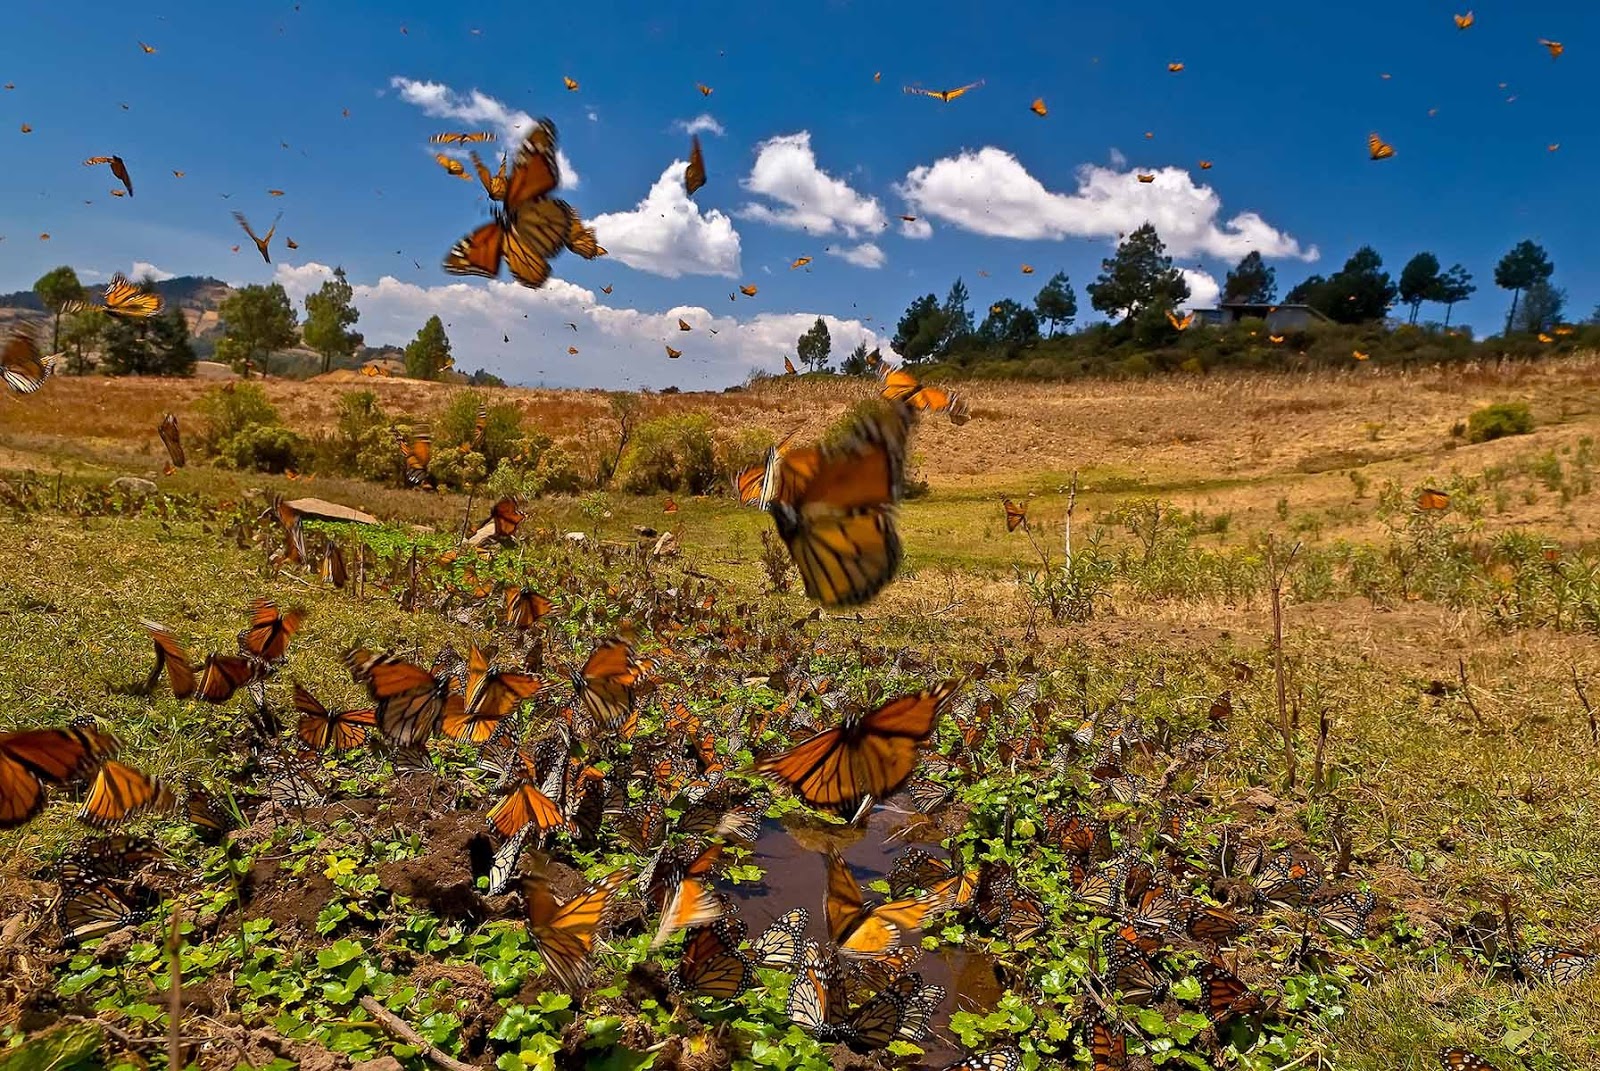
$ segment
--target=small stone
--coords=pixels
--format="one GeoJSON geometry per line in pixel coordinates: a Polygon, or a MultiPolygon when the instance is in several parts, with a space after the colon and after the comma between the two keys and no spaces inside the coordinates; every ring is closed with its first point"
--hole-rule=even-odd
{"type": "Polygon", "coordinates": [[[575,531],[566,533],[564,538],[568,541],[574,543],[582,543],[586,541],[587,537],[585,533],[580,531],[575,531]]]}
{"type": "Polygon", "coordinates": [[[363,1061],[352,1064],[351,1071],[403,1071],[403,1067],[398,1060],[391,1056],[383,1056],[371,1060],[363,1061]]]}
{"type": "Polygon", "coordinates": [[[130,476],[121,476],[111,482],[112,489],[135,494],[149,495],[156,494],[159,489],[157,484],[148,479],[130,476]]]}
{"type": "Polygon", "coordinates": [[[669,557],[677,554],[679,548],[678,541],[674,533],[666,532],[660,535],[655,544],[652,552],[654,557],[659,558],[669,557]]]}

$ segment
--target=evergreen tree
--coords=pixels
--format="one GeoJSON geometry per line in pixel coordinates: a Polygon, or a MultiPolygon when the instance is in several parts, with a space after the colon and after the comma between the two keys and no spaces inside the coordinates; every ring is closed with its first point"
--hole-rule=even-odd
{"type": "Polygon", "coordinates": [[[1011,299],[1003,299],[993,305],[977,333],[977,338],[987,346],[1004,346],[1011,356],[1022,348],[1039,341],[1039,320],[1036,312],[1011,299]]]}
{"type": "Polygon", "coordinates": [[[59,266],[46,273],[35,282],[33,289],[46,309],[53,314],[52,353],[60,350],[62,307],[69,301],[80,299],[84,296],[84,289],[73,268],[69,266],[59,266]]]}
{"type": "Polygon", "coordinates": [[[899,321],[891,346],[905,361],[915,363],[935,354],[941,341],[945,336],[945,315],[934,294],[930,293],[913,301],[899,321]]]}
{"type": "Polygon", "coordinates": [[[1553,274],[1553,265],[1544,249],[1532,241],[1523,240],[1503,257],[1495,269],[1495,284],[1501,288],[1512,290],[1513,298],[1506,322],[1506,332],[1512,331],[1521,293],[1538,282],[1549,280],[1553,274]]]}
{"type": "Polygon", "coordinates": [[[1428,300],[1446,305],[1445,326],[1449,325],[1454,304],[1468,299],[1476,290],[1471,274],[1460,264],[1455,264],[1438,278],[1436,285],[1428,300]]]}
{"type": "Polygon", "coordinates": [[[839,371],[844,375],[855,376],[866,375],[869,370],[867,360],[868,351],[864,341],[859,342],[847,357],[842,360],[839,371]]]}
{"type": "Polygon", "coordinates": [[[1147,307],[1174,308],[1189,297],[1190,291],[1179,270],[1174,268],[1156,231],[1150,223],[1144,223],[1119,244],[1113,257],[1102,260],[1102,272],[1087,288],[1093,308],[1109,316],[1127,319],[1147,307]]]}
{"type": "Polygon", "coordinates": [[[267,285],[249,285],[234,291],[219,305],[218,314],[225,326],[225,335],[217,344],[216,355],[248,378],[251,367],[260,368],[273,351],[289,347],[297,341],[295,312],[282,285],[274,283],[267,285]]]}
{"type": "Polygon", "coordinates": [[[322,372],[327,374],[335,357],[348,361],[364,341],[362,334],[349,329],[360,319],[360,312],[352,306],[353,292],[342,267],[335,267],[333,279],[325,281],[317,292],[307,295],[304,301],[307,313],[303,331],[304,344],[322,356],[322,372]]]}
{"type": "Polygon", "coordinates": [[[1408,261],[1402,270],[1398,286],[1400,301],[1411,308],[1409,322],[1415,325],[1422,301],[1433,300],[1441,285],[1440,265],[1436,256],[1430,252],[1420,252],[1408,261]]]}
{"type": "Polygon", "coordinates": [[[1276,283],[1275,270],[1266,264],[1258,251],[1251,251],[1227,274],[1222,291],[1222,302],[1252,304],[1270,304],[1274,302],[1276,293],[1276,283]]]}
{"type": "Polygon", "coordinates": [[[1561,322],[1567,295],[1563,289],[1553,286],[1547,279],[1537,279],[1525,289],[1514,330],[1530,333],[1546,332],[1561,322]]]}
{"type": "Polygon", "coordinates": [[[435,380],[452,364],[451,345],[440,316],[434,315],[428,319],[411,343],[405,347],[404,360],[407,376],[414,379],[435,380]]]}
{"type": "Polygon", "coordinates": [[[828,359],[831,353],[831,335],[824,320],[819,316],[811,328],[797,338],[796,352],[800,362],[812,371],[822,372],[827,370],[828,359]]]}
{"type": "Polygon", "coordinates": [[[968,306],[969,293],[959,276],[950,289],[941,310],[944,317],[943,333],[936,351],[936,356],[945,357],[951,350],[974,333],[973,316],[968,306]]]}
{"type": "Polygon", "coordinates": [[[1336,322],[1354,324],[1382,320],[1399,292],[1388,274],[1382,270],[1382,258],[1371,246],[1362,246],[1348,259],[1342,269],[1328,280],[1320,289],[1319,300],[1309,302],[1336,322]]]}
{"type": "Polygon", "coordinates": [[[1059,327],[1072,325],[1077,313],[1077,298],[1065,273],[1057,271],[1035,297],[1034,304],[1038,320],[1049,324],[1051,338],[1055,335],[1059,327]]]}

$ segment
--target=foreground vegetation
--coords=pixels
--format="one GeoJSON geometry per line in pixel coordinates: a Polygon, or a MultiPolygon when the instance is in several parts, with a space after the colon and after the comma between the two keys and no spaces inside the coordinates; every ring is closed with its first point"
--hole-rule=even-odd
{"type": "MultiPolygon", "coordinates": [[[[7,728],[93,713],[127,740],[126,760],[153,774],[233,791],[248,825],[212,848],[175,817],[136,820],[182,863],[145,873],[150,917],[93,945],[59,948],[51,908],[60,864],[85,838],[65,802],[4,841],[9,858],[31,861],[0,884],[6,1037],[13,1043],[90,1018],[114,1030],[91,1041],[116,1062],[160,1067],[166,1058],[171,921],[178,914],[184,1051],[201,1066],[325,1066],[387,1054],[417,1062],[362,1002],[371,997],[450,1055],[497,1066],[867,1067],[888,1058],[820,1045],[785,1016],[786,972],[762,970],[762,986],[730,1006],[680,1000],[665,985],[678,944],[651,951],[649,910],[623,909],[600,955],[596,991],[577,1001],[554,987],[526,936],[515,897],[485,896],[482,814],[496,792],[466,746],[444,744],[425,773],[398,773],[372,754],[326,759],[315,773],[330,801],[281,813],[255,809],[243,697],[221,708],[136,693],[151,661],[145,616],[177,628],[196,650],[227,650],[248,601],[262,594],[311,611],[270,700],[282,708],[291,679],[341,707],[358,698],[338,655],[358,642],[417,657],[495,636],[496,584],[532,584],[560,606],[543,630],[547,679],[529,723],[567,705],[563,672],[629,618],[659,667],[635,749],[655,746],[675,705],[726,729],[791,700],[828,725],[835,691],[852,707],[963,673],[986,714],[961,706],[935,740],[952,797],[926,825],[894,801],[862,833],[775,801],[759,838],[719,881],[753,924],[798,905],[821,922],[820,847],[838,845],[874,893],[905,842],[941,843],[969,866],[1007,864],[1043,905],[1050,928],[1024,937],[967,913],[925,927],[923,975],[955,993],[936,1015],[929,1066],[1000,1044],[1018,1044],[1028,1066],[1089,1065],[1079,1023],[1110,1010],[1136,1056],[1166,1066],[1425,1068],[1441,1045],[1463,1044],[1504,1067],[1553,1071],[1595,1066],[1600,994],[1594,971],[1558,983],[1518,962],[1519,948],[1590,946],[1600,885],[1600,830],[1591,805],[1600,744],[1590,706],[1598,569],[1581,529],[1593,506],[1591,429],[1572,398],[1589,372],[1573,365],[1566,380],[1485,380],[1428,395],[1431,431],[1400,424],[1371,438],[1347,412],[1343,441],[1259,380],[1247,395],[1278,415],[1220,481],[1201,440],[1170,456],[1159,395],[1137,399],[1157,440],[1104,447],[1093,422],[1076,424],[1079,479],[1020,449],[999,484],[964,476],[962,452],[1039,434],[1005,399],[981,396],[965,430],[926,423],[915,446],[928,491],[904,508],[907,573],[862,614],[808,616],[780,554],[762,562],[762,517],[678,487],[678,513],[628,491],[620,463],[598,492],[579,463],[579,494],[530,499],[517,546],[429,565],[409,584],[405,563],[448,557],[463,519],[486,512],[485,494],[400,492],[322,468],[316,482],[192,464],[153,492],[108,487],[113,459],[139,456],[113,433],[90,442],[8,433],[0,558],[15,581],[0,596],[0,704],[7,728]],[[1359,938],[1328,930],[1298,906],[1241,910],[1248,927],[1222,958],[1272,1009],[1216,1025],[1202,1003],[1203,942],[1175,935],[1155,958],[1160,995],[1130,999],[1099,956],[1108,921],[1074,893],[1046,811],[1074,806],[1109,818],[1119,843],[1173,862],[1173,881],[1215,902],[1228,896],[1212,879],[1225,830],[1314,863],[1330,890],[1375,893],[1378,909],[1359,938]],[[282,538],[258,516],[268,489],[359,502],[392,522],[378,529],[312,528],[342,541],[365,582],[343,589],[265,563],[282,538]],[[1154,740],[1126,760],[1147,787],[1124,800],[1090,773],[1114,725],[1154,740]],[[1466,426],[1488,397],[1531,396],[1536,429],[1475,444],[1466,426]],[[1065,763],[1047,761],[1098,711],[1097,744],[1065,763]],[[1166,802],[1192,806],[1170,852],[1154,831],[1166,802]],[[1319,455],[1344,458],[1326,469],[1274,447],[1297,428],[1319,455]],[[999,492],[1027,505],[1029,528],[1005,534],[999,492]],[[673,530],[679,551],[659,558],[635,526],[673,530]],[[1278,691],[1273,589],[1282,593],[1283,690],[1278,691]],[[1449,509],[1418,511],[1421,487],[1447,492],[1449,509]],[[1233,716],[1212,716],[1224,692],[1233,716]]],[[[368,403],[323,396],[320,421],[305,420],[309,398],[280,393],[280,426],[309,443],[338,442],[342,425],[368,403]]],[[[604,831],[595,844],[551,843],[558,863],[590,877],[639,859],[604,831]]],[[[393,409],[431,417],[437,431],[473,402],[393,392],[393,409]]],[[[770,729],[719,738],[733,770],[783,737],[770,729]]],[[[794,399],[830,420],[850,399],[805,386],[794,399]]],[[[640,418],[687,421],[688,398],[650,400],[640,418]]],[[[786,424],[779,394],[732,430],[786,424]]],[[[540,421],[551,446],[585,458],[580,439],[540,421]]]]}

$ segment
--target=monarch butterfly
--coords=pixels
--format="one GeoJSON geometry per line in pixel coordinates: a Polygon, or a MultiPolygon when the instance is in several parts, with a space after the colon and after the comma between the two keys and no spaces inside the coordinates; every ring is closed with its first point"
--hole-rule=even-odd
{"type": "Polygon", "coordinates": [[[0,828],[16,828],[33,817],[45,806],[45,784],[63,785],[84,775],[120,751],[120,741],[88,724],[75,724],[65,728],[24,730],[0,733],[0,828]]]}
{"type": "Polygon", "coordinates": [[[112,173],[123,185],[128,196],[133,196],[133,189],[130,176],[125,164],[121,157],[116,155],[98,156],[89,158],[84,161],[84,166],[92,166],[104,164],[109,164],[112,173]]]}
{"type": "Polygon", "coordinates": [[[445,132],[433,135],[428,138],[429,143],[436,144],[454,144],[490,142],[496,140],[496,136],[493,132],[483,131],[465,133],[459,132],[445,132]]]}
{"type": "Polygon", "coordinates": [[[1092,1071],[1122,1071],[1127,1065],[1126,1036],[1120,1027],[1112,1024],[1102,1015],[1096,1015],[1085,1024],[1088,1037],[1092,1071]]]}
{"type": "MultiPolygon", "coordinates": [[[[719,863],[723,848],[721,843],[713,842],[693,858],[685,862],[673,857],[665,868],[658,861],[651,864],[647,891],[657,902],[661,910],[661,919],[651,947],[659,947],[670,935],[678,930],[707,924],[723,917],[727,908],[722,898],[713,891],[705,879],[712,874],[719,863]]],[[[672,850],[663,846],[661,854],[672,850]]]]}
{"type": "Polygon", "coordinates": [[[1172,73],[1178,73],[1184,70],[1185,66],[1184,62],[1170,62],[1167,66],[1168,71],[1172,73]]]}
{"type": "Polygon", "coordinates": [[[791,263],[790,270],[794,270],[806,266],[812,262],[812,257],[808,256],[800,256],[791,263]]]}
{"type": "Polygon", "coordinates": [[[538,678],[524,673],[509,672],[489,667],[490,655],[473,643],[468,662],[468,679],[464,702],[454,710],[447,706],[442,723],[443,734],[453,739],[465,739],[481,744],[489,738],[502,720],[540,689],[541,683],[538,678]]]}
{"type": "Polygon", "coordinates": [[[492,523],[494,538],[501,540],[509,540],[513,538],[525,516],[516,497],[506,496],[497,501],[493,507],[489,516],[481,527],[492,523]]]}
{"type": "Polygon", "coordinates": [[[1180,318],[1171,310],[1167,310],[1166,315],[1169,322],[1174,329],[1180,331],[1187,330],[1191,325],[1195,314],[1191,312],[1180,318]]]}
{"type": "Polygon", "coordinates": [[[1456,1047],[1439,1050],[1438,1056],[1441,1065],[1449,1071],[1499,1071],[1496,1067],[1477,1054],[1463,1048],[1456,1047]]]}
{"type": "Polygon", "coordinates": [[[765,932],[752,943],[751,959],[760,966],[773,969],[792,970],[800,960],[802,944],[809,921],[809,912],[804,908],[794,908],[774,920],[765,932]]]}
{"type": "Polygon", "coordinates": [[[1561,42],[1542,38],[1537,41],[1541,46],[1545,47],[1553,60],[1558,58],[1564,53],[1564,46],[1561,42]]]}
{"type": "Polygon", "coordinates": [[[465,179],[471,178],[466,173],[465,165],[460,161],[438,152],[434,157],[437,164],[453,177],[465,179]]]}
{"type": "Polygon", "coordinates": [[[529,133],[513,158],[502,203],[488,222],[461,239],[446,256],[443,269],[452,274],[497,278],[503,261],[515,279],[524,286],[537,289],[547,281],[550,273],[549,259],[565,248],[571,236],[576,214],[566,202],[548,196],[561,182],[556,153],[557,134],[553,123],[544,118],[529,133]]]}
{"type": "Polygon", "coordinates": [[[758,293],[758,286],[754,285],[742,285],[738,288],[744,296],[753,297],[758,293]]]}
{"type": "Polygon", "coordinates": [[[601,288],[601,292],[608,295],[612,293],[614,289],[614,285],[606,285],[601,288]]]}
{"type": "Polygon", "coordinates": [[[1473,12],[1469,10],[1466,14],[1457,14],[1453,15],[1453,19],[1456,26],[1459,30],[1464,30],[1472,26],[1475,20],[1473,12]]]}
{"type": "Polygon", "coordinates": [[[1021,267],[1021,274],[1033,274],[1034,270],[1033,266],[1024,263],[1021,267]]]}
{"type": "Polygon", "coordinates": [[[370,729],[376,725],[376,711],[371,708],[331,712],[305,688],[297,683],[294,687],[294,705],[300,716],[296,729],[297,736],[309,747],[319,752],[327,750],[331,746],[337,751],[349,750],[363,745],[367,740],[370,729]]]}
{"type": "Polygon", "coordinates": [[[486,815],[486,822],[505,836],[515,836],[529,830],[538,835],[568,826],[567,819],[546,790],[558,792],[548,777],[542,787],[536,787],[533,782],[525,779],[509,794],[496,803],[486,815]]]}
{"type": "Polygon", "coordinates": [[[47,358],[41,356],[38,344],[31,333],[19,327],[13,330],[0,353],[0,374],[15,392],[26,394],[34,393],[41,388],[46,377],[53,372],[58,355],[53,355],[47,358]]]}
{"type": "Polygon", "coordinates": [[[573,681],[582,708],[594,723],[607,732],[617,732],[628,721],[633,708],[636,690],[650,666],[648,660],[636,661],[632,644],[622,638],[612,638],[596,646],[573,681]]]}
{"type": "Polygon", "coordinates": [[[1358,940],[1364,936],[1368,921],[1376,905],[1376,898],[1370,891],[1360,892],[1348,892],[1316,906],[1312,912],[1317,921],[1331,930],[1350,940],[1358,940]]]}
{"type": "Polygon", "coordinates": [[[1152,173],[1136,173],[1137,182],[1144,184],[1150,184],[1154,182],[1156,176],[1152,173]]]}
{"type": "Polygon", "coordinates": [[[1367,361],[1370,357],[1371,354],[1357,350],[1353,350],[1352,355],[1356,361],[1367,361]]]}
{"type": "Polygon", "coordinates": [[[1536,976],[1555,983],[1568,984],[1575,982],[1594,968],[1600,957],[1575,949],[1546,945],[1534,945],[1518,958],[1517,964],[1524,974],[1536,976]]]}
{"type": "Polygon", "coordinates": [[[427,469],[431,458],[431,432],[428,425],[419,425],[420,430],[413,428],[409,435],[404,435],[397,429],[392,428],[391,431],[404,459],[406,483],[411,486],[418,486],[426,480],[428,475],[427,469]]]}
{"type": "Polygon", "coordinates": [[[504,621],[507,627],[523,630],[531,628],[553,611],[555,605],[547,598],[527,587],[507,590],[504,621]]]}
{"type": "Polygon", "coordinates": [[[727,1001],[735,1000],[750,988],[755,977],[754,964],[739,948],[738,931],[725,921],[719,920],[709,925],[695,929],[685,943],[680,962],[668,979],[674,990],[692,995],[727,1001]]]}
{"type": "Polygon", "coordinates": [[[1242,933],[1244,929],[1242,919],[1227,908],[1208,905],[1197,905],[1184,926],[1189,936],[1197,940],[1220,944],[1242,933]]]}
{"type": "Polygon", "coordinates": [[[798,375],[797,368],[786,354],[783,359],[784,362],[785,374],[790,375],[798,375]]]}
{"type": "Polygon", "coordinates": [[[912,411],[902,403],[895,403],[857,420],[847,437],[836,445],[770,453],[762,487],[764,502],[800,573],[808,596],[828,607],[856,606],[871,599],[893,578],[901,560],[901,547],[893,515],[903,490],[904,456],[912,411]]]}
{"type": "Polygon", "coordinates": [[[697,82],[696,87],[703,97],[708,97],[714,92],[713,88],[697,82]]]}
{"type": "Polygon", "coordinates": [[[186,459],[181,443],[178,421],[175,415],[168,413],[163,418],[158,427],[158,433],[167,451],[172,464],[177,468],[185,467],[186,459]]]}
{"type": "Polygon", "coordinates": [[[328,582],[338,589],[343,589],[348,581],[348,571],[343,553],[338,544],[331,540],[327,542],[321,564],[321,575],[323,580],[328,582]]]}
{"type": "Polygon", "coordinates": [[[1442,511],[1448,509],[1450,500],[1449,495],[1445,492],[1430,488],[1425,488],[1418,492],[1417,501],[1418,509],[1424,511],[1442,511]]]}
{"type": "Polygon", "coordinates": [[[921,848],[910,848],[902,853],[891,868],[887,878],[892,896],[903,897],[913,889],[924,889],[933,897],[940,899],[947,909],[962,909],[973,902],[980,880],[982,868],[976,867],[963,869],[952,860],[939,859],[921,848]]]}
{"type": "Polygon", "coordinates": [[[1276,345],[1281,344],[1285,341],[1285,337],[1280,335],[1269,335],[1269,340],[1271,343],[1276,345]]]}
{"type": "Polygon", "coordinates": [[[1013,532],[1019,527],[1027,528],[1026,504],[1018,505],[1008,498],[1003,499],[1003,505],[1007,532],[1013,532]]]}
{"type": "Polygon", "coordinates": [[[89,886],[71,889],[64,895],[60,909],[60,925],[63,941],[71,945],[100,938],[139,921],[143,914],[107,885],[98,883],[89,886]]]}
{"type": "MultiPolygon", "coordinates": [[[[1036,98],[1030,106],[1030,110],[1035,114],[1041,117],[1047,116],[1048,112],[1046,105],[1042,98],[1036,98]]],[[[901,217],[910,221],[915,217],[901,217]]]]}
{"type": "Polygon", "coordinates": [[[345,662],[356,682],[364,684],[375,703],[375,724],[385,741],[398,750],[424,745],[435,729],[450,689],[450,677],[440,678],[418,666],[392,655],[359,648],[346,652],[345,662]]]}
{"type": "Polygon", "coordinates": [[[287,645],[306,617],[306,611],[300,608],[291,608],[288,613],[281,613],[274,602],[265,598],[257,598],[250,605],[251,620],[249,626],[238,634],[238,643],[242,653],[269,663],[282,661],[285,657],[287,645]]]}
{"type": "Polygon", "coordinates": [[[687,194],[691,197],[700,188],[704,186],[707,180],[706,170],[701,145],[697,135],[692,136],[690,157],[684,175],[684,183],[687,194]]]}
{"type": "Polygon", "coordinates": [[[892,402],[903,402],[913,409],[920,410],[948,412],[951,422],[959,426],[965,424],[971,417],[964,401],[955,394],[938,387],[924,385],[902,367],[889,370],[885,377],[881,395],[892,402]]]}
{"type": "Polygon", "coordinates": [[[628,876],[626,870],[618,870],[604,877],[564,904],[558,904],[545,881],[537,878],[523,878],[522,891],[528,918],[528,934],[538,948],[550,972],[561,986],[569,990],[580,988],[588,976],[587,960],[594,948],[597,930],[603,920],[607,901],[628,876]]]}
{"type": "Polygon", "coordinates": [[[563,76],[563,82],[566,89],[570,91],[576,91],[579,87],[579,83],[575,80],[568,76],[563,76]]]}
{"type": "Polygon", "coordinates": [[[506,193],[507,181],[506,171],[508,162],[507,156],[502,153],[497,171],[491,173],[476,152],[472,149],[469,153],[474,169],[490,200],[497,202],[503,201],[506,193]]]}
{"type": "Polygon", "coordinates": [[[781,782],[812,806],[853,812],[866,797],[883,800],[906,784],[915,765],[918,748],[930,738],[940,716],[948,709],[960,682],[948,681],[927,690],[897,697],[863,715],[849,714],[839,726],[821,732],[789,750],[755,763],[754,771],[781,782]]]}
{"type": "Polygon", "coordinates": [[[1280,852],[1272,857],[1258,872],[1255,891],[1258,899],[1279,906],[1301,903],[1318,889],[1322,880],[1305,864],[1288,852],[1280,852]]]}
{"type": "Polygon", "coordinates": [[[146,683],[145,691],[152,689],[164,669],[176,699],[198,697],[214,704],[226,703],[237,689],[250,683],[256,678],[256,666],[245,658],[214,654],[208,655],[198,674],[186,649],[180,645],[165,626],[145,620],[144,625],[151,635],[156,655],[156,663],[146,683]]]}
{"type": "Polygon", "coordinates": [[[1014,1048],[1004,1048],[971,1055],[953,1064],[946,1066],[942,1071],[1022,1071],[1023,1065],[1021,1051],[1014,1048]]]}
{"type": "Polygon", "coordinates": [[[574,214],[569,229],[568,236],[565,242],[566,248],[586,259],[594,259],[607,253],[603,247],[599,246],[595,232],[587,226],[574,214]]]}
{"type": "Polygon", "coordinates": [[[828,871],[825,904],[829,933],[843,955],[872,958],[883,956],[901,943],[901,937],[920,928],[928,916],[947,907],[950,901],[948,892],[936,892],[865,906],[860,888],[847,864],[837,851],[830,848],[826,856],[828,871]]]}
{"type": "Polygon", "coordinates": [[[1390,144],[1385,142],[1376,132],[1369,134],[1367,143],[1370,159],[1374,161],[1393,157],[1396,149],[1390,144]]]}
{"type": "Polygon", "coordinates": [[[231,813],[225,810],[214,795],[202,786],[193,786],[188,793],[185,806],[188,819],[201,838],[209,843],[216,842],[227,833],[238,827],[238,823],[231,813]]]}
{"type": "Polygon", "coordinates": [[[163,304],[159,295],[142,289],[130,283],[120,273],[115,275],[106,287],[102,304],[77,299],[64,303],[62,312],[102,311],[114,315],[132,318],[147,318],[159,312],[163,304]]]}
{"type": "Polygon", "coordinates": [[[926,96],[947,103],[984,84],[984,80],[980,80],[949,90],[928,90],[920,87],[910,86],[903,87],[905,92],[909,94],[926,96]]]}
{"type": "Polygon", "coordinates": [[[245,216],[241,212],[235,211],[232,214],[236,221],[253,241],[265,262],[270,264],[269,245],[282,214],[281,211],[264,237],[258,237],[254,232],[245,216]]]}
{"type": "Polygon", "coordinates": [[[1201,964],[1199,975],[1203,990],[1204,1011],[1219,1027],[1236,1018],[1260,1013],[1266,1010],[1267,1005],[1260,995],[1251,991],[1245,983],[1220,964],[1215,962],[1201,964]]]}
{"type": "Polygon", "coordinates": [[[1210,170],[1213,166],[1213,162],[1209,160],[1198,160],[1198,166],[1200,170],[1210,170]]]}
{"type": "Polygon", "coordinates": [[[146,811],[166,811],[176,807],[176,796],[157,778],[152,778],[134,768],[109,759],[101,767],[78,814],[79,819],[93,826],[102,827],[121,821],[146,811]]]}
{"type": "Polygon", "coordinates": [[[665,347],[667,357],[671,359],[676,359],[681,357],[683,351],[676,349],[667,344],[665,347]]]}

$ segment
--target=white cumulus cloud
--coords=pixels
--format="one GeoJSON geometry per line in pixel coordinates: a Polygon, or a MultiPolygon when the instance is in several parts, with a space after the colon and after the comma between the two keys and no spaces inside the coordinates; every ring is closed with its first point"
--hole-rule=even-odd
{"type": "MultiPolygon", "coordinates": [[[[538,291],[500,280],[420,286],[385,275],[375,283],[352,282],[353,302],[362,315],[358,324],[369,345],[408,343],[428,317],[437,314],[445,323],[459,369],[485,368],[512,382],[581,387],[652,387],[717,388],[742,381],[754,370],[781,372],[783,354],[793,352],[796,338],[819,318],[816,311],[760,312],[744,317],[756,302],[741,302],[724,313],[688,304],[654,311],[600,304],[604,296],[556,277],[538,291]],[[667,359],[665,345],[684,352],[681,359],[667,359]],[[678,329],[679,318],[692,325],[691,332],[678,329]]],[[[297,307],[332,274],[332,267],[319,263],[275,264],[274,280],[282,284],[297,307]]],[[[860,340],[871,347],[888,343],[865,323],[822,314],[832,333],[834,353],[845,353],[860,340]]]]}
{"type": "Polygon", "coordinates": [[[1153,183],[1139,183],[1136,171],[1086,164],[1077,171],[1078,189],[1072,193],[1052,192],[1030,174],[1015,156],[999,148],[987,147],[914,168],[897,190],[916,211],[980,235],[1021,239],[1115,238],[1149,221],[1173,255],[1204,254],[1235,259],[1255,249],[1266,257],[1316,260],[1317,248],[1303,249],[1295,239],[1266,223],[1257,213],[1245,212],[1222,221],[1220,196],[1209,186],[1197,186],[1187,170],[1169,167],[1155,170],[1153,183]]]}
{"type": "Polygon", "coordinates": [[[746,191],[774,200],[778,205],[750,203],[738,212],[742,217],[815,234],[829,234],[839,230],[852,239],[864,233],[875,234],[887,228],[885,213],[876,198],[859,194],[845,182],[821,171],[811,146],[809,131],[771,138],[757,145],[756,159],[749,176],[741,182],[746,191]]]}
{"type": "Polygon", "coordinates": [[[1183,309],[1206,308],[1214,308],[1220,296],[1220,285],[1214,277],[1203,270],[1182,268],[1180,271],[1190,290],[1190,297],[1179,306],[1183,309]]]}
{"type": "Polygon", "coordinates": [[[160,282],[175,278],[175,274],[160,268],[152,263],[141,261],[135,261],[127,275],[130,280],[138,281],[148,277],[160,282]]]}
{"type": "Polygon", "coordinates": [[[716,209],[705,212],[686,193],[682,179],[688,161],[674,160],[633,210],[598,215],[590,222],[609,256],[637,269],[672,278],[687,274],[737,276],[740,265],[740,237],[729,217],[716,209]]]}
{"type": "Polygon", "coordinates": [[[686,134],[692,135],[703,132],[708,132],[720,137],[725,134],[725,127],[708,113],[703,113],[690,120],[679,120],[674,124],[675,128],[686,134]]]}
{"type": "Polygon", "coordinates": [[[881,268],[886,261],[886,256],[879,246],[871,241],[848,247],[831,247],[826,251],[831,255],[836,256],[857,267],[872,269],[881,268]]]}
{"type": "MultiPolygon", "coordinates": [[[[528,113],[512,107],[475,89],[461,93],[442,83],[420,81],[394,76],[389,84],[399,91],[401,99],[419,108],[430,117],[457,121],[468,126],[488,126],[496,132],[507,151],[513,151],[537,120],[528,113]]],[[[562,174],[562,186],[574,188],[579,185],[579,176],[562,150],[557,148],[557,158],[562,174]]]]}
{"type": "Polygon", "coordinates": [[[900,219],[899,234],[904,238],[919,240],[931,238],[933,233],[933,227],[925,220],[918,217],[910,219],[900,219]]]}

